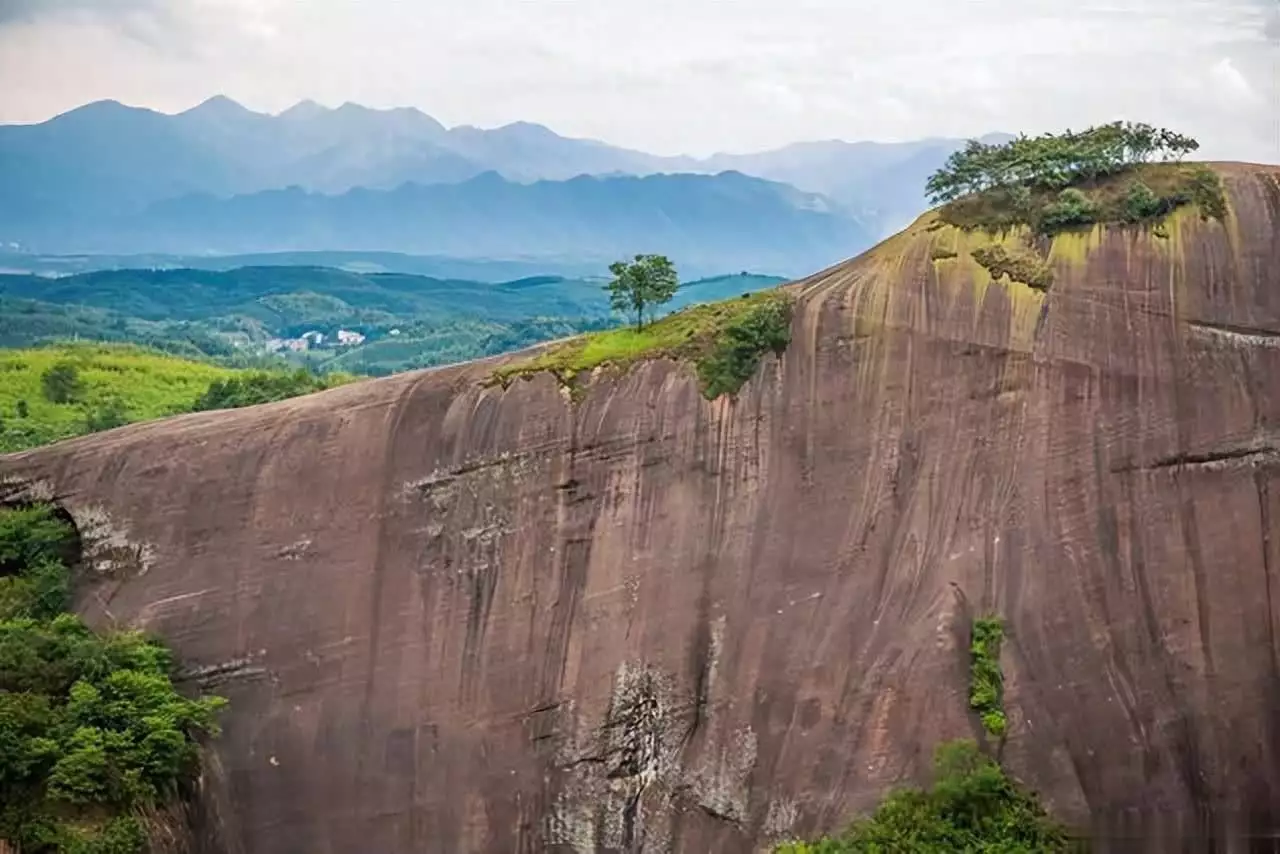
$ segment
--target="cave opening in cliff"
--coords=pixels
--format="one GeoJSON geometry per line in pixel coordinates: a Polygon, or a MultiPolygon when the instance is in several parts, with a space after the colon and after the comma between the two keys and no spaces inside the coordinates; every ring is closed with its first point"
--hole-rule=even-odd
{"type": "MultiPolygon", "coordinates": [[[[57,558],[72,571],[73,579],[81,567],[83,555],[83,542],[80,529],[71,513],[63,505],[50,501],[39,501],[21,497],[11,498],[0,496],[0,515],[7,511],[32,511],[41,507],[51,516],[53,521],[60,529],[57,545],[57,558]]],[[[23,568],[25,557],[21,554],[11,553],[0,547],[0,577],[10,577],[18,575],[23,568]]],[[[3,532],[0,530],[0,545],[3,545],[3,532]]]]}

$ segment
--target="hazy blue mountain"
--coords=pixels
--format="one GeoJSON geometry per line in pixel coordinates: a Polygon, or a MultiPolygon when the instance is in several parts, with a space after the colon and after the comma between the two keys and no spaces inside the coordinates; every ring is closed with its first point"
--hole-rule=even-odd
{"type": "Polygon", "coordinates": [[[555,263],[596,261],[602,264],[638,252],[662,252],[683,268],[719,272],[745,269],[785,276],[800,275],[862,251],[871,241],[861,226],[821,196],[733,172],[712,176],[684,174],[602,178],[583,176],[567,181],[517,184],[489,171],[459,184],[405,185],[389,191],[358,188],[336,196],[312,193],[297,187],[222,198],[207,194],[193,194],[158,202],[139,215],[105,220],[81,231],[77,248],[89,252],[155,252],[197,254],[237,254],[272,251],[377,250],[471,258],[517,258],[555,263]]]}
{"type": "MultiPolygon", "coordinates": [[[[929,176],[966,141],[957,139],[927,139],[897,143],[826,141],[797,143],[777,150],[745,155],[717,154],[705,161],[705,166],[713,170],[733,170],[792,185],[801,190],[822,194],[856,212],[863,223],[880,237],[896,232],[930,206],[923,189],[929,176]]],[[[1009,134],[989,134],[981,140],[991,144],[1013,139],[1009,134]]]]}
{"type": "MultiPolygon", "coordinates": [[[[554,275],[569,278],[588,278],[603,275],[606,269],[597,261],[576,261],[469,259],[380,251],[320,251],[270,252],[230,255],[193,255],[157,253],[84,255],[49,255],[0,250],[0,274],[34,274],[42,276],[62,276],[106,270],[147,269],[151,270],[188,269],[224,271],[244,267],[328,267],[356,273],[406,273],[441,279],[461,279],[491,283],[500,283],[532,276],[554,275]]],[[[721,274],[721,270],[685,265],[680,272],[695,278],[721,274]]]]}
{"type": "MultiPolygon", "coordinates": [[[[333,110],[307,101],[276,115],[256,113],[221,95],[176,115],[168,115],[107,101],[92,103],[40,124],[0,126],[0,244],[20,243],[40,251],[79,251],[103,236],[103,220],[137,216],[160,202],[200,193],[221,199],[295,187],[337,196],[360,188],[400,192],[402,184],[464,183],[492,171],[512,181],[565,180],[581,175],[716,174],[729,170],[788,184],[835,200],[875,235],[924,208],[920,176],[929,174],[961,141],[931,140],[902,143],[814,142],[752,155],[719,155],[706,159],[656,156],[591,140],[565,138],[540,125],[519,122],[492,130],[465,126],[449,129],[416,108],[379,110],[348,103],[333,110]]],[[[506,246],[499,257],[509,257],[515,250],[506,246]]]]}

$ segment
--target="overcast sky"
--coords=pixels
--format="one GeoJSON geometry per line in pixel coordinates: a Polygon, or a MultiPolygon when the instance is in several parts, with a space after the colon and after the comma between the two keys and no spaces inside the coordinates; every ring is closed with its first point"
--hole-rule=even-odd
{"type": "Polygon", "coordinates": [[[375,107],[416,106],[448,124],[493,126],[517,120],[541,122],[560,132],[663,153],[761,150],[801,139],[903,139],[925,136],[1056,130],[1123,118],[1168,126],[1201,139],[1206,157],[1280,162],[1280,0],[129,0],[0,0],[0,122],[35,122],[89,101],[110,98],[172,113],[221,92],[256,110],[277,111],[307,97],[334,107],[348,100],[375,107]]]}

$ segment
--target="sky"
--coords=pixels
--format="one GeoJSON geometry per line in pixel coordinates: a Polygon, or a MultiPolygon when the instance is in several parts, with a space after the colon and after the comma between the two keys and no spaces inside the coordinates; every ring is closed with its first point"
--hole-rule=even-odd
{"type": "Polygon", "coordinates": [[[760,151],[803,139],[899,140],[933,136],[974,136],[993,131],[1040,133],[1123,119],[1167,126],[1200,139],[1204,158],[1280,162],[1280,0],[126,0],[0,0],[0,123],[33,122],[105,97],[173,113],[220,93],[256,110],[276,112],[306,98],[334,107],[349,100],[373,107],[417,106],[446,124],[491,127],[519,120],[542,123],[559,132],[663,154],[760,151]]]}

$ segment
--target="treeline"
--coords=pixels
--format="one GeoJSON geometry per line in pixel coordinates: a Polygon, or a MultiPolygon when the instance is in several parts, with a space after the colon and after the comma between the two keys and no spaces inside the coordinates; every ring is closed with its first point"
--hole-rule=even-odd
{"type": "Polygon", "coordinates": [[[1141,123],[1116,122],[1082,131],[1029,137],[1024,134],[1007,143],[994,145],[972,140],[962,149],[955,152],[927,182],[925,189],[934,203],[950,202],[964,196],[996,189],[1058,190],[1077,185],[1090,183],[1140,164],[1158,160],[1179,160],[1200,147],[1197,141],[1169,130],[1141,123]]]}

